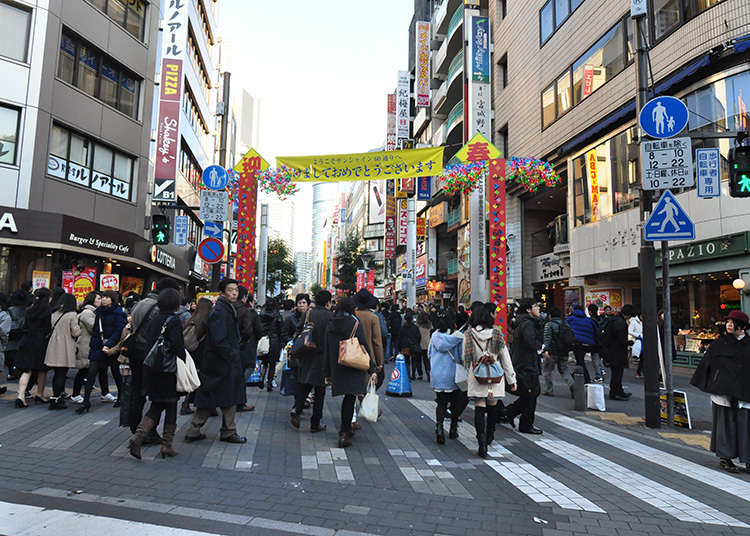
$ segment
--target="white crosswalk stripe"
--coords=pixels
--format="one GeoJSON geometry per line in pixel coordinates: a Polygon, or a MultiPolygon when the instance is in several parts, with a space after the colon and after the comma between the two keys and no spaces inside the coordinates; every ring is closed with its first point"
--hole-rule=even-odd
{"type": "MultiPolygon", "coordinates": [[[[525,462],[501,445],[494,443],[488,448],[488,453],[491,458],[503,458],[499,461],[495,459],[485,460],[486,464],[532,500],[538,503],[545,503],[552,502],[565,509],[582,510],[592,512],[605,512],[601,508],[576,492],[555,479],[547,475],[532,465],[525,462]]],[[[459,441],[470,451],[475,452],[478,448],[475,430],[472,426],[465,422],[459,422],[459,441]]],[[[434,421],[435,403],[430,401],[410,399],[411,403],[427,416],[434,421]]]]}

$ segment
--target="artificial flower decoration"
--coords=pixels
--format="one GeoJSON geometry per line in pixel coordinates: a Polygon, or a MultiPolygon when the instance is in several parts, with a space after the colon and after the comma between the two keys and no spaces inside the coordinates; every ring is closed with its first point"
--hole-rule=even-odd
{"type": "Polygon", "coordinates": [[[276,193],[281,201],[299,191],[297,184],[292,182],[295,175],[293,170],[281,165],[278,169],[270,168],[257,174],[259,188],[266,193],[276,193]]]}
{"type": "Polygon", "coordinates": [[[555,187],[560,181],[560,177],[554,170],[550,163],[535,158],[525,157],[524,158],[512,157],[510,165],[510,170],[509,179],[514,180],[528,191],[533,192],[537,191],[538,187],[542,184],[548,187],[555,187]]]}
{"type": "Polygon", "coordinates": [[[445,167],[443,176],[441,181],[444,189],[448,195],[453,195],[458,193],[465,194],[471,193],[477,187],[477,182],[482,174],[486,172],[488,168],[486,160],[479,162],[471,162],[464,164],[455,164],[445,167]]]}

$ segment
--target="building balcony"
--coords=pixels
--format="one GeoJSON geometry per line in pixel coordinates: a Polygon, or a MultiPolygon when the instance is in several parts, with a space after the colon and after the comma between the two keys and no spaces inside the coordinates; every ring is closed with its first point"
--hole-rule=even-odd
{"type": "Polygon", "coordinates": [[[454,106],[448,114],[448,116],[443,126],[443,140],[447,139],[451,132],[459,125],[463,123],[464,102],[461,98],[454,106]]]}
{"type": "Polygon", "coordinates": [[[431,107],[417,107],[417,113],[413,121],[413,127],[414,139],[418,138],[430,120],[431,114],[431,107]]]}
{"type": "Polygon", "coordinates": [[[449,20],[447,16],[448,14],[448,9],[450,2],[449,0],[443,0],[443,1],[436,11],[434,12],[432,24],[433,32],[433,36],[438,35],[446,35],[449,20]]]}
{"type": "Polygon", "coordinates": [[[446,80],[448,67],[447,61],[448,53],[448,45],[449,41],[446,39],[441,45],[437,52],[432,55],[432,68],[433,78],[441,80],[446,80]]]}
{"type": "Polygon", "coordinates": [[[457,28],[463,23],[464,13],[463,5],[459,5],[455,12],[453,14],[449,22],[446,34],[450,37],[457,28]]]}

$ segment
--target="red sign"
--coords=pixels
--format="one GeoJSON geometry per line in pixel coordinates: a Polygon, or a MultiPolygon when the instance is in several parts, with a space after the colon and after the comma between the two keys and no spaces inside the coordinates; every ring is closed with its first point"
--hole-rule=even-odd
{"type": "Polygon", "coordinates": [[[237,253],[235,263],[235,275],[237,280],[249,290],[250,296],[254,294],[256,263],[256,241],[257,183],[256,173],[263,168],[263,160],[258,154],[251,150],[237,166],[235,170],[239,173],[238,196],[237,253]]]}
{"type": "Polygon", "coordinates": [[[102,291],[111,290],[115,291],[119,291],[120,285],[119,274],[100,274],[100,280],[99,289],[102,291]]]}
{"type": "Polygon", "coordinates": [[[162,63],[157,130],[155,172],[155,179],[175,179],[179,140],[179,128],[182,91],[182,60],[178,59],[164,58],[162,63]]]}
{"type": "Polygon", "coordinates": [[[366,285],[369,292],[374,294],[375,284],[375,271],[373,270],[368,270],[367,275],[367,283],[366,285]]]}
{"type": "Polygon", "coordinates": [[[213,264],[221,261],[224,256],[224,245],[220,240],[213,238],[205,238],[198,244],[198,254],[203,261],[209,264],[213,264]]]}
{"type": "Polygon", "coordinates": [[[415,194],[415,178],[404,178],[400,180],[400,189],[402,193],[409,194],[415,194]]]}
{"type": "Polygon", "coordinates": [[[583,96],[587,96],[593,92],[594,76],[594,67],[591,65],[585,65],[584,68],[583,94],[583,96]]]}
{"type": "Polygon", "coordinates": [[[399,199],[399,208],[398,245],[407,245],[408,213],[408,208],[407,210],[408,202],[406,199],[399,199]]]}
{"type": "Polygon", "coordinates": [[[396,243],[396,210],[395,187],[393,180],[386,180],[386,201],[385,224],[384,257],[388,259],[395,257],[396,243]]]}
{"type": "Polygon", "coordinates": [[[426,236],[426,217],[417,217],[416,220],[416,234],[418,239],[424,239],[426,236]]]}
{"type": "Polygon", "coordinates": [[[495,324],[500,326],[507,340],[508,331],[507,320],[507,298],[506,275],[507,266],[506,257],[506,192],[505,177],[506,163],[504,159],[490,159],[489,164],[488,191],[489,217],[489,247],[490,257],[489,261],[490,301],[497,305],[497,311],[495,317],[495,324]]]}
{"type": "Polygon", "coordinates": [[[365,271],[363,270],[358,270],[356,274],[356,290],[357,292],[363,288],[365,287],[365,282],[366,278],[365,271]]]}

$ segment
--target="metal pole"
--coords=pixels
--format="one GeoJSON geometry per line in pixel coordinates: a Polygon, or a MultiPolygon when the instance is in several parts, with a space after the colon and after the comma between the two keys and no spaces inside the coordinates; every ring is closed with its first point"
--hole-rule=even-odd
{"type": "Polygon", "coordinates": [[[663,305],[664,312],[663,341],[664,379],[664,383],[666,388],[667,402],[667,426],[673,426],[674,422],[674,389],[672,371],[672,332],[671,309],[671,300],[669,250],[668,241],[661,241],[662,265],[663,305]]]}
{"type": "MultiPolygon", "coordinates": [[[[227,142],[228,136],[228,122],[229,112],[228,114],[230,91],[230,84],[231,74],[228,72],[224,72],[222,81],[223,85],[223,93],[222,97],[223,105],[223,110],[221,110],[220,138],[219,153],[219,165],[226,169],[227,142]]],[[[217,290],[220,278],[221,270],[221,263],[217,261],[212,268],[211,289],[217,290]]],[[[228,261],[231,254],[231,235],[228,246],[227,257],[228,261]]],[[[229,263],[227,261],[226,277],[229,278],[229,263]]],[[[228,222],[230,233],[231,231],[231,210],[228,222]]]]}
{"type": "Polygon", "coordinates": [[[268,250],[268,204],[261,204],[261,211],[260,239],[259,250],[259,256],[257,266],[257,296],[256,300],[259,305],[264,305],[266,300],[267,272],[268,250]]]}
{"type": "Polygon", "coordinates": [[[416,304],[416,284],[415,280],[416,258],[416,197],[410,196],[407,200],[407,307],[414,308],[416,304]]]}
{"type": "MultiPolygon", "coordinates": [[[[661,424],[658,373],[659,369],[657,345],[658,341],[656,299],[656,285],[655,252],[653,242],[646,241],[642,232],[641,239],[640,258],[641,308],[643,323],[643,348],[641,356],[644,373],[644,409],[646,425],[651,428],[659,428],[661,424]]],[[[635,19],[635,29],[637,46],[636,63],[636,118],[648,99],[648,73],[647,52],[644,31],[647,24],[647,17],[642,16],[635,19]]],[[[646,221],[652,209],[652,197],[650,191],[641,188],[640,203],[640,214],[642,223],[646,221]]],[[[643,170],[643,161],[639,167],[643,170]]]]}

